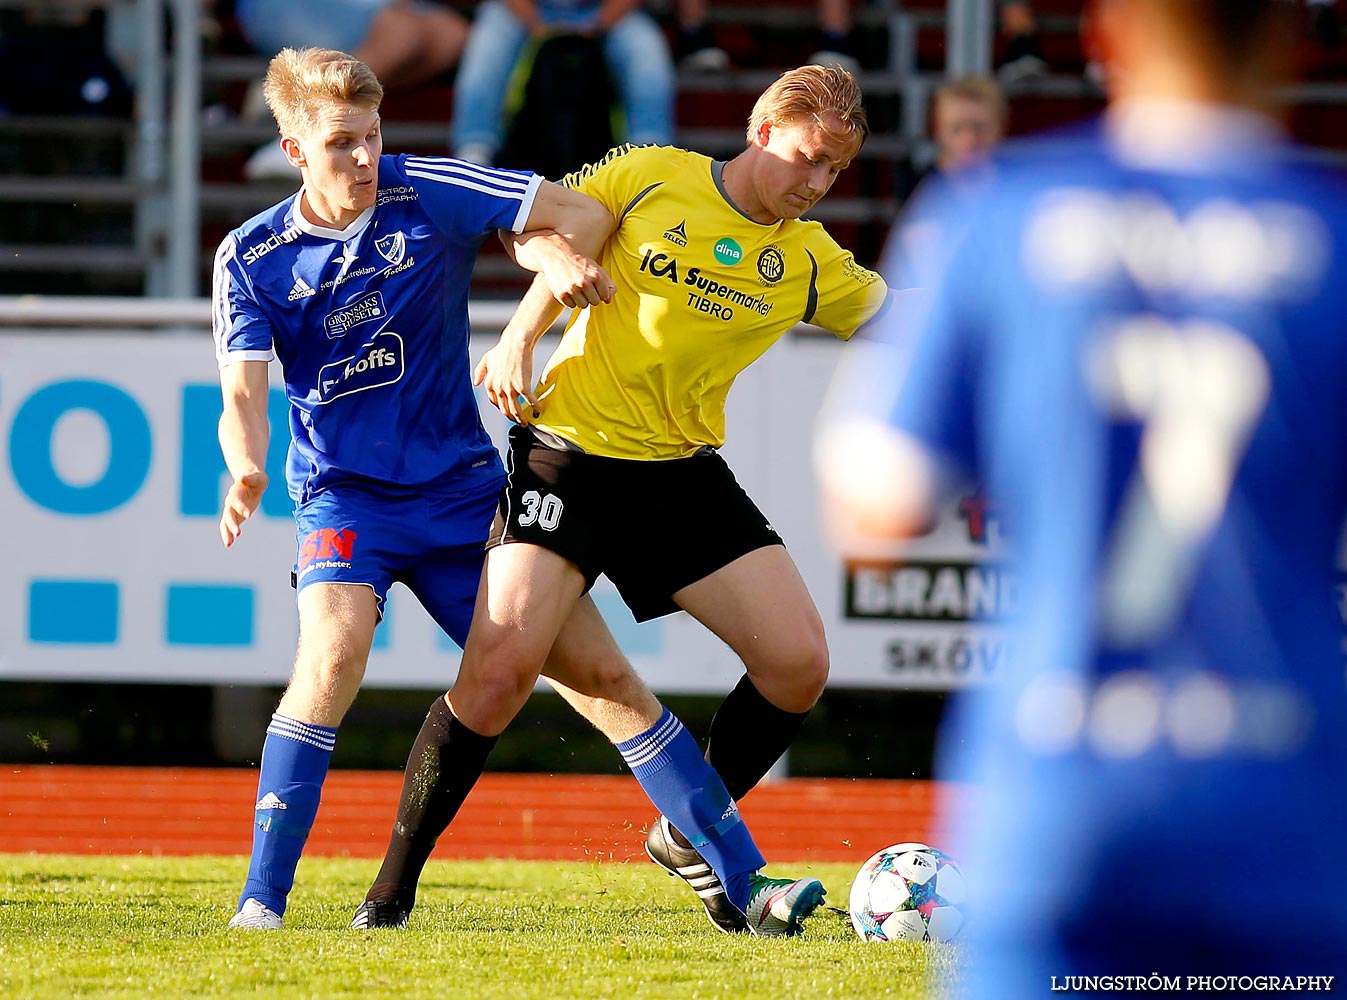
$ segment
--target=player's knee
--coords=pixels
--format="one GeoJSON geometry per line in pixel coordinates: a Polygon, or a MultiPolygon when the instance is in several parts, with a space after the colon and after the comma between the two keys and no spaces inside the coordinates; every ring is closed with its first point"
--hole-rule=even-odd
{"type": "Polygon", "coordinates": [[[321,692],[335,692],[361,683],[365,668],[365,658],[353,650],[339,646],[315,650],[301,650],[296,660],[292,686],[301,684],[321,692]]]}
{"type": "Polygon", "coordinates": [[[328,725],[338,725],[354,699],[363,678],[365,663],[364,656],[343,654],[338,650],[322,651],[302,650],[296,659],[292,677],[278,709],[282,714],[328,725]]]}
{"type": "Polygon", "coordinates": [[[748,665],[755,684],[768,700],[784,710],[794,712],[806,711],[812,707],[824,690],[828,678],[830,662],[824,631],[821,623],[802,625],[773,645],[770,655],[748,665]]]}
{"type": "Polygon", "coordinates": [[[482,735],[495,736],[505,729],[527,699],[533,688],[536,679],[504,670],[500,670],[481,675],[464,677],[462,673],[449,692],[449,703],[458,719],[470,729],[482,735]]]}
{"type": "Polygon", "coordinates": [[[572,685],[578,690],[590,696],[621,704],[631,704],[643,690],[644,686],[625,657],[617,649],[593,656],[585,662],[583,675],[572,685]]]}
{"type": "Polygon", "coordinates": [[[816,630],[812,630],[800,644],[794,672],[796,680],[796,688],[802,698],[807,698],[809,708],[816,701],[825,688],[829,673],[830,661],[824,633],[821,624],[816,630]]]}
{"type": "Polygon", "coordinates": [[[541,667],[529,649],[516,642],[505,641],[491,644],[491,648],[485,649],[471,641],[450,694],[450,702],[459,720],[475,731],[487,735],[494,735],[504,729],[526,700],[537,682],[541,667]]]}
{"type": "Polygon", "coordinates": [[[540,674],[546,657],[546,650],[537,648],[537,641],[525,630],[518,627],[483,627],[479,625],[471,631],[460,670],[460,682],[466,678],[472,683],[486,685],[507,678],[514,678],[519,683],[531,686],[540,674]]]}
{"type": "Polygon", "coordinates": [[[479,703],[489,706],[493,710],[493,714],[513,713],[527,698],[534,686],[536,678],[502,670],[493,673],[479,681],[475,686],[479,703]]]}

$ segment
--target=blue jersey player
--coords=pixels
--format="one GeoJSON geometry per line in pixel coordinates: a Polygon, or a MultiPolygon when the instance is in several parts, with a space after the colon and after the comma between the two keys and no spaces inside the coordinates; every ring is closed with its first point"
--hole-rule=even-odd
{"type": "MultiPolygon", "coordinates": [[[[578,234],[608,231],[612,219],[599,203],[528,173],[494,170],[443,158],[381,155],[378,109],[383,90],[367,66],[338,51],[286,49],[270,65],[263,90],[282,134],[282,149],[304,179],[299,193],[250,220],[223,240],[214,264],[214,327],[224,400],[219,439],[232,479],[219,525],[224,544],[232,545],[266,489],[268,362],[280,361],[290,406],[289,492],[295,504],[300,639],[293,677],[267,730],[260,770],[252,859],[232,927],[278,930],[306,836],[314,819],[338,724],[356,695],[386,592],[393,581],[403,581],[451,637],[464,646],[503,474],[498,457],[481,425],[469,378],[466,311],[469,276],[482,236],[497,230],[515,232],[512,248],[518,262],[538,272],[555,298],[575,307],[611,300],[614,285],[604,270],[570,246],[578,234]]],[[[665,713],[662,729],[637,724],[629,734],[648,754],[638,776],[658,807],[707,832],[723,878],[755,881],[763,898],[777,899],[777,882],[755,875],[764,862],[736,811],[722,816],[730,795],[677,721],[665,713]]],[[[470,730],[437,698],[412,750],[403,799],[385,862],[416,879],[443,825],[434,814],[457,809],[477,778],[497,735],[470,730]]],[[[548,658],[546,675],[606,716],[659,717],[658,706],[613,642],[588,599],[564,627],[548,658]]],[[[376,894],[359,908],[353,927],[401,926],[414,902],[406,891],[390,899],[376,894]]],[[[789,912],[781,920],[764,912],[763,924],[781,934],[796,929],[789,912]]]]}
{"type": "Polygon", "coordinates": [[[978,786],[951,818],[951,850],[964,864],[975,896],[970,994],[1001,1000],[1096,988],[1129,991],[1210,989],[1215,975],[1241,994],[1264,988],[1256,976],[1333,976],[1347,966],[1347,690],[1333,586],[1347,499],[1347,301],[1347,188],[1289,144],[1265,109],[1287,51],[1277,0],[1100,0],[1094,25],[1112,71],[1113,99],[1101,121],[1005,151],[990,189],[972,205],[943,206],[940,274],[924,303],[891,322],[866,371],[844,380],[840,405],[820,430],[817,458],[841,537],[894,538],[920,531],[953,469],[973,474],[999,498],[1016,547],[1020,599],[1013,661],[983,695],[962,704],[944,734],[943,771],[978,786]]]}
{"type": "MultiPolygon", "coordinates": [[[[284,150],[305,181],[300,193],[250,220],[223,240],[214,265],[214,328],[224,399],[219,439],[233,480],[224,503],[220,532],[226,547],[235,541],[266,487],[268,361],[281,361],[290,408],[289,492],[296,506],[298,554],[294,570],[301,634],[293,678],[269,727],[262,760],[253,856],[236,926],[279,926],[298,857],[312,820],[339,721],[355,696],[383,601],[392,581],[404,581],[453,639],[464,642],[481,566],[481,545],[493,514],[503,471],[469,392],[466,301],[470,271],[484,233],[571,226],[593,206],[532,174],[483,169],[440,158],[381,155],[378,108],[383,89],[366,66],[338,52],[284,50],[271,64],[265,92],[282,131],[284,150]]],[[[612,294],[607,274],[557,240],[546,262],[550,287],[572,301],[598,302],[612,294]]]]}

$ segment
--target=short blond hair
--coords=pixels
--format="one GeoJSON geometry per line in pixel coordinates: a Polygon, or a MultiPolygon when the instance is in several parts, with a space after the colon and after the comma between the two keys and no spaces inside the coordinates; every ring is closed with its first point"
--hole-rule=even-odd
{"type": "Polygon", "coordinates": [[[868,120],[863,106],[860,88],[852,74],[837,66],[808,65],[784,72],[756,101],[749,120],[746,139],[751,144],[763,123],[768,122],[788,126],[810,123],[815,125],[834,138],[845,140],[857,137],[862,145],[869,132],[868,120]],[[834,128],[830,119],[835,119],[843,123],[841,132],[834,128]]]}
{"type": "Polygon", "coordinates": [[[263,85],[263,95],[282,135],[305,134],[313,128],[322,112],[332,107],[351,107],[363,112],[377,110],[384,94],[383,87],[369,67],[349,54],[335,50],[309,47],[300,49],[284,48],[270,62],[263,85]]]}
{"type": "Polygon", "coordinates": [[[1008,103],[1003,90],[994,78],[979,74],[970,74],[946,81],[936,89],[934,98],[937,103],[948,98],[965,100],[984,104],[994,111],[1000,123],[1004,126],[1008,118],[1008,103]]]}

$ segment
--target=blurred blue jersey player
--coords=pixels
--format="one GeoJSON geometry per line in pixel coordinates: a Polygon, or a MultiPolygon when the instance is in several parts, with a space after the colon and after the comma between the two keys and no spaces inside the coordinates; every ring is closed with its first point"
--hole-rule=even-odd
{"type": "MultiPolygon", "coordinates": [[[[289,492],[295,503],[300,640],[293,676],[267,731],[261,760],[252,859],[232,927],[278,930],[317,805],[340,721],[356,695],[388,586],[402,580],[452,638],[464,646],[482,571],[484,547],[503,477],[500,462],[480,422],[469,379],[467,305],[470,272],[482,237],[494,231],[511,231],[513,253],[563,304],[583,307],[609,301],[615,289],[605,270],[572,248],[577,235],[608,231],[613,220],[599,203],[528,173],[494,170],[444,158],[382,155],[378,109],[383,90],[367,65],[332,49],[284,50],[271,62],[264,87],[288,160],[302,172],[302,190],[228,235],[216,256],[214,278],[214,326],[224,400],[219,439],[232,478],[219,527],[225,546],[232,545],[266,489],[268,362],[280,360],[290,407],[289,492]]],[[[708,841],[708,854],[726,884],[774,889],[777,881],[755,875],[764,862],[723,785],[684,728],[645,690],[586,598],[559,634],[544,672],[606,719],[619,718],[624,750],[639,757],[638,778],[658,808],[708,841]]],[[[415,742],[384,868],[408,875],[412,888],[446,821],[475,784],[499,731],[472,731],[438,698],[415,742]]],[[[354,927],[402,926],[413,907],[413,889],[380,894],[386,875],[357,913],[354,927]]],[[[764,913],[764,924],[779,934],[798,929],[788,912],[782,920],[764,913]]]]}
{"type": "Polygon", "coordinates": [[[999,499],[1017,551],[1020,598],[1013,661],[984,694],[961,705],[945,734],[943,774],[977,782],[969,802],[954,814],[949,848],[964,865],[976,898],[969,991],[980,998],[1044,997],[1087,976],[1190,976],[1342,974],[1347,963],[1347,688],[1333,588],[1347,497],[1347,194],[1340,177],[1307,163],[1265,112],[1288,50],[1275,0],[1099,0],[1095,21],[1115,90],[1102,121],[1005,151],[990,189],[973,204],[943,206],[943,262],[929,297],[891,322],[866,371],[847,378],[839,407],[820,430],[817,455],[835,527],[847,545],[919,533],[952,469],[973,474],[999,499]]]}

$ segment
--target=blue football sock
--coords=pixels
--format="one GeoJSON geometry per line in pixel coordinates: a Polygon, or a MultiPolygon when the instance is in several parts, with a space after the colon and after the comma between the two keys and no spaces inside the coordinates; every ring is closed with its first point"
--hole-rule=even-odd
{"type": "Polygon", "coordinates": [[[274,713],[265,738],[261,760],[252,853],[248,875],[238,905],[253,897],[278,914],[283,914],[301,853],[315,818],[336,735],[337,729],[300,722],[274,713]]]}
{"type": "Polygon", "coordinates": [[[644,733],[616,745],[652,802],[691,843],[720,878],[731,901],[742,910],[748,902],[749,877],[766,864],[718,773],[705,761],[697,744],[678,719],[666,708],[657,723],[644,733]]]}

